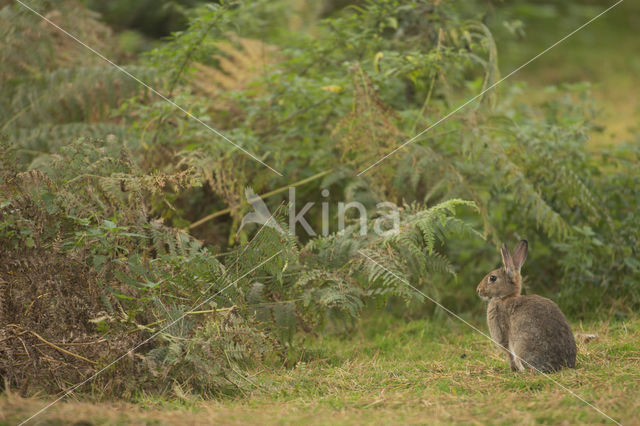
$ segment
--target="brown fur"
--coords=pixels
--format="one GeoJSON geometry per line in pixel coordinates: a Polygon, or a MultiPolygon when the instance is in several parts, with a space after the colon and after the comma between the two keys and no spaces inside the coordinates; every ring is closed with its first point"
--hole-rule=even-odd
{"type": "Polygon", "coordinates": [[[554,302],[546,298],[535,295],[521,296],[522,279],[520,269],[526,258],[528,243],[523,239],[516,247],[512,257],[504,243],[501,249],[504,266],[487,274],[477,287],[477,292],[482,299],[489,300],[487,312],[487,320],[490,333],[494,341],[507,353],[511,369],[515,371],[524,371],[525,367],[532,367],[545,372],[552,372],[564,367],[574,368],[577,350],[573,334],[569,324],[562,312],[554,302]],[[492,282],[491,276],[496,277],[492,282]]]}

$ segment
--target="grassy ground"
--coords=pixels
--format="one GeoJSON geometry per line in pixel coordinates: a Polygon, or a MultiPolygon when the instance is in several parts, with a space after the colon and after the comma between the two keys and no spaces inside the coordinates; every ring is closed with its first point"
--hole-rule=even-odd
{"type": "MultiPolygon", "coordinates": [[[[82,420],[96,424],[236,423],[257,422],[280,424],[306,422],[315,424],[344,423],[448,423],[457,422],[481,424],[521,423],[525,424],[548,423],[603,423],[606,418],[547,378],[534,372],[519,374],[510,371],[504,358],[490,342],[461,323],[448,320],[443,322],[413,321],[405,323],[383,315],[370,318],[362,323],[353,337],[342,339],[335,337],[318,339],[312,343],[317,349],[291,369],[259,374],[252,378],[257,384],[255,391],[243,398],[214,401],[200,401],[184,398],[176,403],[143,398],[138,404],[114,403],[61,402],[37,417],[41,424],[63,424],[82,420]]],[[[590,342],[580,341],[577,368],[550,375],[553,379],[624,424],[640,424],[640,400],[637,393],[640,380],[640,319],[614,323],[574,324],[574,333],[598,333],[598,339],[590,342]]],[[[15,423],[27,417],[43,406],[45,402],[35,399],[24,399],[12,394],[0,397],[0,422],[15,423]]]]}

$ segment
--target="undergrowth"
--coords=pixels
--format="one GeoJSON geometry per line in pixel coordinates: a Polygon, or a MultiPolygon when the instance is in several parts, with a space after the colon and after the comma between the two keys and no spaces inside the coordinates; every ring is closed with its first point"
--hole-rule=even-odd
{"type": "MultiPolygon", "coordinates": [[[[213,401],[182,393],[180,398],[167,399],[142,393],[134,397],[135,404],[115,403],[62,402],[43,413],[41,419],[48,422],[89,421],[95,423],[146,423],[161,422],[195,424],[211,422],[225,423],[252,422],[259,417],[269,424],[307,423],[311,424],[414,423],[433,423],[440,424],[481,422],[491,424],[587,423],[596,425],[607,421],[605,417],[548,379],[536,373],[511,373],[504,356],[498,348],[463,324],[454,320],[417,320],[402,322],[388,313],[372,310],[364,314],[362,320],[349,336],[305,337],[305,352],[298,354],[292,367],[266,371],[250,370],[255,386],[241,398],[223,398],[213,401]]],[[[552,378],[623,424],[633,424],[640,411],[634,389],[637,378],[640,330],[637,320],[571,324],[576,333],[598,334],[595,340],[578,339],[579,354],[576,368],[555,374],[552,378]]],[[[43,406],[43,400],[21,398],[14,393],[0,398],[4,420],[12,422],[22,420],[43,406]]]]}

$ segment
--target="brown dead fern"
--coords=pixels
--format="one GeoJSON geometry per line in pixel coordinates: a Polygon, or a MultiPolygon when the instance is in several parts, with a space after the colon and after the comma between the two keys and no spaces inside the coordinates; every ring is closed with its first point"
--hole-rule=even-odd
{"type": "MultiPolygon", "coordinates": [[[[341,155],[341,161],[352,166],[357,169],[361,169],[381,158],[398,146],[403,134],[394,121],[397,117],[394,111],[381,100],[373,84],[362,68],[357,64],[352,67],[354,96],[352,112],[342,118],[332,133],[341,155]]],[[[378,167],[376,171],[375,180],[381,184],[392,181],[393,171],[390,167],[378,167]]]]}
{"type": "Polygon", "coordinates": [[[200,63],[195,63],[195,71],[192,76],[190,83],[195,92],[207,96],[216,97],[225,92],[234,91],[245,89],[250,82],[263,73],[265,68],[276,61],[277,49],[258,40],[243,38],[234,35],[230,35],[229,41],[217,43],[216,46],[220,52],[212,61],[217,62],[217,66],[207,65],[200,63]]]}

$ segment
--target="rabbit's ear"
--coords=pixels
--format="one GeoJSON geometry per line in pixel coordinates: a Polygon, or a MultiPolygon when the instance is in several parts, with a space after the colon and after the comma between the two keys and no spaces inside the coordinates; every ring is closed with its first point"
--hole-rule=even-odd
{"type": "Polygon", "coordinates": [[[519,271],[524,263],[527,255],[528,247],[528,240],[521,240],[516,246],[514,250],[513,257],[513,264],[515,268],[519,271]]]}
{"type": "Polygon", "coordinates": [[[501,247],[501,253],[504,266],[507,272],[507,273],[511,274],[514,270],[514,265],[513,260],[506,245],[503,243],[501,247]]]}

